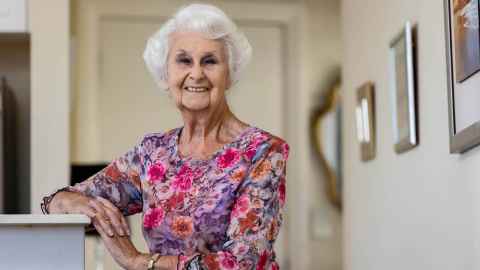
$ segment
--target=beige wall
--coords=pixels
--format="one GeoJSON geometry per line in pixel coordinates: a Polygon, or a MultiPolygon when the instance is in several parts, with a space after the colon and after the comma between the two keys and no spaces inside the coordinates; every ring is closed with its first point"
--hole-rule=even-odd
{"type": "Polygon", "coordinates": [[[307,232],[307,242],[305,248],[308,263],[304,269],[337,270],[341,269],[341,221],[341,214],[331,206],[325,195],[325,179],[314,149],[309,140],[307,131],[308,125],[308,118],[313,108],[318,106],[322,93],[329,88],[331,84],[340,73],[341,54],[340,11],[340,0],[307,0],[305,4],[306,29],[304,54],[306,68],[305,72],[306,84],[302,100],[304,109],[298,118],[305,126],[299,131],[302,135],[301,143],[303,148],[301,151],[304,162],[301,162],[306,179],[304,186],[307,198],[303,208],[307,211],[305,220],[307,232]]]}
{"type": "Polygon", "coordinates": [[[47,1],[29,1],[28,16],[29,29],[31,34],[31,141],[31,213],[40,213],[40,201],[44,195],[50,193],[56,188],[67,185],[69,181],[69,101],[70,60],[69,33],[69,0],[51,0],[47,1]]]}
{"type": "Polygon", "coordinates": [[[460,156],[449,154],[447,89],[445,59],[443,1],[420,0],[344,0],[342,6],[344,100],[345,104],[344,123],[345,190],[344,243],[345,270],[388,270],[403,269],[418,270],[433,269],[437,270],[480,269],[480,264],[480,209],[479,198],[480,186],[479,177],[480,147],[460,156]],[[393,151],[393,146],[388,69],[388,43],[401,29],[407,18],[418,24],[418,112],[420,128],[420,146],[400,156],[393,151]],[[377,156],[373,161],[365,163],[359,162],[359,148],[356,142],[354,115],[355,88],[367,80],[373,80],[376,86],[377,156]]]}

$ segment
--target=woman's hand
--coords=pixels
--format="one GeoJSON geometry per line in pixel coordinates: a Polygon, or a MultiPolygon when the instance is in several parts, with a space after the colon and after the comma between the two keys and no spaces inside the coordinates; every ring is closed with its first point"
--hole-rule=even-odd
{"type": "Polygon", "coordinates": [[[94,218],[92,216],[92,221],[98,232],[99,225],[102,229],[102,230],[108,234],[108,236],[113,237],[115,233],[120,236],[126,236],[130,235],[130,231],[127,223],[125,218],[116,206],[115,206],[109,201],[101,197],[96,197],[94,198],[89,198],[88,204],[95,212],[94,218]]]}
{"type": "MultiPolygon", "coordinates": [[[[120,236],[116,234],[111,238],[95,220],[93,223],[100,235],[106,248],[117,263],[123,268],[129,270],[143,270],[147,268],[151,255],[139,252],[132,243],[129,236],[120,236]]],[[[155,264],[155,269],[170,270],[177,269],[178,260],[178,256],[161,256],[155,264]]]]}
{"type": "Polygon", "coordinates": [[[121,237],[118,233],[111,236],[104,230],[104,226],[101,225],[98,220],[93,220],[93,224],[100,235],[106,248],[114,259],[122,268],[130,270],[139,269],[147,269],[144,267],[142,268],[138,265],[145,265],[148,260],[148,255],[140,253],[134,246],[130,239],[130,237],[126,235],[121,237]]]}
{"type": "Polygon", "coordinates": [[[92,222],[98,224],[103,230],[106,233],[111,237],[115,234],[122,236],[130,235],[130,231],[127,223],[121,212],[109,201],[101,197],[92,198],[76,192],[59,192],[53,199],[49,206],[49,212],[53,214],[55,213],[60,214],[60,213],[73,214],[84,214],[91,218],[92,222]]]}

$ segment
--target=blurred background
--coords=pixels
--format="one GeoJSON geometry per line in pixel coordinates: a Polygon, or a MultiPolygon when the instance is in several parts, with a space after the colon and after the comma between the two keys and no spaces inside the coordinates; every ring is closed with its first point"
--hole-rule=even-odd
{"type": "MultiPolygon", "coordinates": [[[[214,4],[224,10],[246,34],[254,48],[252,62],[228,96],[229,104],[240,119],[285,138],[291,147],[287,176],[287,206],[284,225],[276,246],[281,269],[361,270],[408,269],[480,269],[480,220],[479,193],[480,157],[477,148],[461,156],[449,154],[448,111],[446,75],[443,1],[415,0],[219,0],[201,2],[214,4]],[[420,145],[407,153],[397,155],[394,150],[388,55],[389,42],[401,31],[406,20],[416,22],[418,39],[417,50],[418,117],[420,145]],[[362,162],[357,138],[355,113],[357,88],[369,80],[375,83],[376,152],[374,160],[362,162]]],[[[2,213],[40,213],[40,202],[43,196],[61,187],[75,183],[131,148],[147,132],[164,131],[181,125],[181,119],[167,93],[156,88],[143,63],[142,55],[146,41],[178,8],[193,1],[139,0],[0,0],[0,54],[2,153],[0,191],[0,208],[2,213]],[[12,22],[6,23],[4,19],[20,11],[12,22]]],[[[120,269],[104,249],[98,236],[88,235],[86,243],[86,269],[120,269]]],[[[146,252],[139,215],[129,218],[135,245],[146,252]]]]}

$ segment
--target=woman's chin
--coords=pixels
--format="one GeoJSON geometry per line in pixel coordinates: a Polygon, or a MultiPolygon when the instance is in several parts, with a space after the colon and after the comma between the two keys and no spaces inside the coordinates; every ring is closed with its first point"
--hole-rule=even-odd
{"type": "Polygon", "coordinates": [[[184,102],[186,101],[182,102],[182,107],[187,110],[192,111],[200,111],[208,109],[210,105],[210,102],[208,101],[200,102],[202,101],[188,102],[184,102]]]}

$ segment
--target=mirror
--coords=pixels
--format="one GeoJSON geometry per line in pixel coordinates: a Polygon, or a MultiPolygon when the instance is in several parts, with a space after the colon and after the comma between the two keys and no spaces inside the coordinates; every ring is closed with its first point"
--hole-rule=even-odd
{"type": "Polygon", "coordinates": [[[341,103],[340,88],[341,84],[339,80],[330,86],[322,97],[323,100],[320,106],[314,109],[310,121],[310,135],[312,143],[315,149],[324,174],[326,195],[328,199],[337,209],[341,210],[342,206],[341,192],[342,188],[342,175],[341,170],[342,166],[341,151],[341,103]]]}

